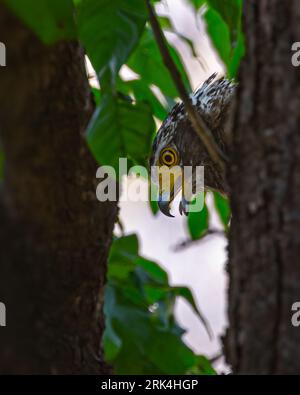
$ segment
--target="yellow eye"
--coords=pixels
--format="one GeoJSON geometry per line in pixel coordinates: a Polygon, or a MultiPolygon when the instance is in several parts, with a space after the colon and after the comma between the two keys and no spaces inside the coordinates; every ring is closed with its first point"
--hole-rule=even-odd
{"type": "Polygon", "coordinates": [[[179,161],[178,154],[176,150],[172,148],[167,148],[163,150],[160,155],[160,163],[161,165],[165,165],[169,167],[177,165],[179,161]]]}

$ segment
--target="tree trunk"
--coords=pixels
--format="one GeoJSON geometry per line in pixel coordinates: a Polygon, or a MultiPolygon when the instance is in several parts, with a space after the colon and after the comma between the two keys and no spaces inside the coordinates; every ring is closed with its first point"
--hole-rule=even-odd
{"type": "Polygon", "coordinates": [[[230,281],[229,298],[229,328],[225,343],[225,351],[234,373],[259,374],[300,374],[300,329],[291,326],[291,305],[300,299],[300,131],[300,97],[299,70],[291,65],[291,44],[300,39],[300,2],[296,0],[245,0],[244,24],[247,46],[247,53],[240,71],[240,83],[235,106],[233,161],[230,173],[230,181],[232,192],[232,221],[229,252],[230,257],[229,268],[230,281]]]}
{"type": "Polygon", "coordinates": [[[1,192],[0,217],[0,302],[5,303],[7,312],[7,327],[0,329],[0,373],[76,373],[106,373],[108,368],[103,361],[100,344],[103,328],[102,305],[107,256],[111,241],[113,227],[117,213],[117,203],[100,204],[96,199],[96,163],[87,149],[83,133],[94,107],[84,67],[84,52],[77,42],[65,42],[49,47],[42,45],[35,36],[0,4],[0,36],[7,49],[7,67],[0,69],[0,110],[1,142],[5,155],[5,177],[1,192]]]}

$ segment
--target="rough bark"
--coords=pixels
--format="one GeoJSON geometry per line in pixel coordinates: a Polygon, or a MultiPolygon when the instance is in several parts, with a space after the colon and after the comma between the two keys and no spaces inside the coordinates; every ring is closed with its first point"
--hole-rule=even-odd
{"type": "Polygon", "coordinates": [[[225,344],[227,358],[235,373],[274,374],[300,374],[300,329],[291,326],[291,305],[296,301],[300,301],[300,176],[300,111],[300,70],[291,65],[291,45],[300,38],[300,4],[298,0],[245,0],[244,25],[247,44],[247,53],[240,71],[240,83],[235,107],[233,161],[230,173],[230,181],[232,192],[232,222],[229,252],[230,256],[229,269],[230,280],[229,299],[229,327],[225,344]]]}
{"type": "Polygon", "coordinates": [[[101,354],[100,344],[103,327],[102,311],[103,291],[107,256],[118,206],[114,203],[101,204],[95,200],[96,163],[89,153],[83,135],[88,120],[93,110],[93,104],[84,67],[84,54],[77,42],[63,42],[47,48],[37,38],[0,4],[0,36],[7,48],[7,67],[0,70],[0,134],[6,160],[5,177],[1,192],[0,223],[0,301],[6,303],[7,315],[7,328],[0,328],[0,373],[106,373],[107,369],[101,354]]]}

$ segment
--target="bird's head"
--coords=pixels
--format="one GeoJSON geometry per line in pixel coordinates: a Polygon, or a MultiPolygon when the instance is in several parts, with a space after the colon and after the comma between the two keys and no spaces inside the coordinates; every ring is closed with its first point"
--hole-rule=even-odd
{"type": "MultiPolygon", "coordinates": [[[[178,103],[173,108],[166,119],[161,126],[153,142],[152,153],[150,160],[150,167],[154,166],[158,169],[169,169],[173,172],[168,185],[169,190],[165,190],[165,184],[160,182],[159,177],[155,176],[151,180],[159,185],[159,199],[158,204],[160,209],[165,215],[170,216],[170,205],[175,197],[187,183],[192,183],[194,188],[197,181],[195,171],[198,166],[204,166],[204,179],[205,187],[219,190],[224,193],[225,187],[225,181],[219,169],[209,156],[203,144],[198,136],[193,129],[187,115],[183,103],[178,103]],[[187,166],[192,167],[192,173],[188,180],[183,175],[183,169],[187,166]]],[[[222,149],[226,151],[226,147],[224,135],[224,124],[234,89],[234,84],[226,79],[221,79],[214,81],[216,73],[207,80],[197,92],[191,96],[192,102],[214,135],[217,142],[222,149]]],[[[187,213],[187,205],[189,200],[185,193],[179,205],[180,213],[187,213]]],[[[156,173],[152,171],[152,175],[156,173]]]]}

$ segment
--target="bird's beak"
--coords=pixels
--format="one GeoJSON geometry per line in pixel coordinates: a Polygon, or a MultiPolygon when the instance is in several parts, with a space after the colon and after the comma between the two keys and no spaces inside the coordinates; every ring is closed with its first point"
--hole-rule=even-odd
{"type": "Polygon", "coordinates": [[[170,206],[171,202],[169,201],[165,201],[161,199],[159,199],[158,204],[158,206],[161,212],[165,215],[169,217],[173,217],[175,216],[170,213],[170,206]]]}
{"type": "Polygon", "coordinates": [[[179,211],[181,215],[189,216],[188,215],[188,207],[189,203],[185,198],[183,195],[179,205],[179,211]]]}
{"type": "Polygon", "coordinates": [[[178,169],[174,171],[172,176],[167,184],[167,187],[166,185],[162,185],[160,181],[159,185],[159,189],[158,206],[161,212],[165,215],[169,217],[174,217],[170,212],[170,208],[171,204],[178,193],[181,191],[182,187],[182,172],[180,167],[178,165],[178,169]]]}
{"type": "Polygon", "coordinates": [[[192,182],[192,175],[185,179],[184,180],[181,168],[173,173],[173,176],[170,181],[167,188],[163,186],[159,182],[159,193],[158,206],[161,212],[165,215],[169,217],[174,217],[170,212],[170,208],[171,204],[178,193],[183,189],[184,192],[181,199],[179,206],[179,210],[180,214],[188,216],[190,209],[190,205],[192,201],[193,197],[193,192],[190,187],[192,182]]]}

